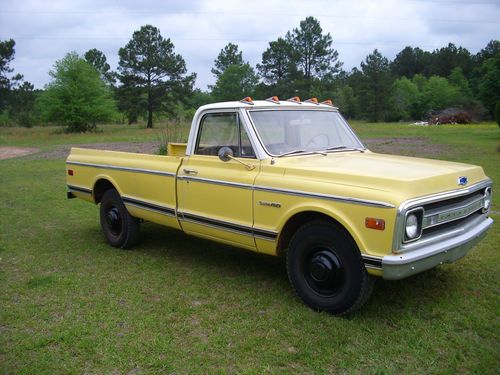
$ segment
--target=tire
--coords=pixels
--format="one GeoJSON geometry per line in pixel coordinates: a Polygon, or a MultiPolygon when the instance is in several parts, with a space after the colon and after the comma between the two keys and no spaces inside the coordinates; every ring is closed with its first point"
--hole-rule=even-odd
{"type": "Polygon", "coordinates": [[[369,298],[373,289],[374,278],[367,273],[360,253],[354,241],[340,228],[332,222],[318,220],[306,224],[299,228],[292,238],[287,255],[287,271],[290,282],[296,293],[303,302],[314,310],[324,311],[337,315],[346,315],[359,309],[369,298]]]}
{"type": "Polygon", "coordinates": [[[101,201],[100,210],[100,222],[105,237],[107,241],[111,246],[124,249],[130,248],[137,243],[139,235],[139,220],[136,218],[131,216],[124,205],[120,196],[115,189],[109,189],[104,194],[101,201]]]}

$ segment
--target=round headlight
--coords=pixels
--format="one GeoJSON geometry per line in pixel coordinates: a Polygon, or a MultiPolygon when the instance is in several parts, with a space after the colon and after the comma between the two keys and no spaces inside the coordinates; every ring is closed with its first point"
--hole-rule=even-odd
{"type": "Polygon", "coordinates": [[[491,202],[491,190],[490,188],[486,188],[484,196],[483,207],[485,212],[490,208],[491,202]]]}
{"type": "Polygon", "coordinates": [[[416,215],[414,214],[409,214],[407,217],[406,222],[406,226],[405,230],[407,238],[411,240],[411,239],[415,239],[418,235],[418,219],[416,215]]]}

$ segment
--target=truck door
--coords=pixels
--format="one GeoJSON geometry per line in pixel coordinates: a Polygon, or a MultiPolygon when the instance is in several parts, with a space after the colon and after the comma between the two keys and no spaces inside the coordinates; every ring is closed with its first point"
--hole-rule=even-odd
{"type": "Polygon", "coordinates": [[[252,232],[253,218],[253,185],[260,168],[259,161],[256,157],[243,123],[237,111],[228,111],[207,113],[201,118],[194,150],[190,156],[185,159],[179,171],[178,180],[179,207],[178,214],[183,230],[187,233],[221,241],[231,244],[254,250],[255,244],[252,232]]]}

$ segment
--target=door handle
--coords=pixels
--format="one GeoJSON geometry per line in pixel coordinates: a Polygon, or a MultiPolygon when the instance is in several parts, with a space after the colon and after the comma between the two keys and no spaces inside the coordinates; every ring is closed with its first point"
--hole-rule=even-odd
{"type": "Polygon", "coordinates": [[[193,169],[188,169],[187,168],[183,169],[183,170],[185,174],[194,175],[198,174],[198,171],[193,169]]]}

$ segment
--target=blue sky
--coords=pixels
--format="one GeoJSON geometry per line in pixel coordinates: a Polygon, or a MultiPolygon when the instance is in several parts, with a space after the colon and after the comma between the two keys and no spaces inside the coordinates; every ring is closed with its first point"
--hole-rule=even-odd
{"type": "Polygon", "coordinates": [[[81,54],[94,47],[105,53],[112,68],[116,68],[118,60],[118,49],[127,43],[133,32],[145,24],[151,24],[159,28],[163,36],[171,39],[177,52],[185,58],[189,72],[196,72],[198,76],[196,86],[204,90],[215,81],[210,70],[219,51],[229,42],[237,43],[243,52],[244,59],[254,66],[260,62],[262,53],[271,41],[285,35],[287,31],[297,27],[300,21],[310,15],[318,18],[324,31],[330,33],[345,69],[349,70],[357,65],[376,47],[390,60],[407,45],[418,46],[426,50],[432,50],[446,45],[450,42],[460,45],[476,53],[492,39],[500,39],[500,0],[426,0],[294,1],[247,1],[157,1],[147,0],[139,1],[45,1],[31,0],[25,1],[1,0],[0,5],[0,40],[12,38],[16,41],[16,57],[12,66],[37,88],[42,88],[49,80],[48,72],[56,60],[61,58],[70,50],[81,54]]]}

